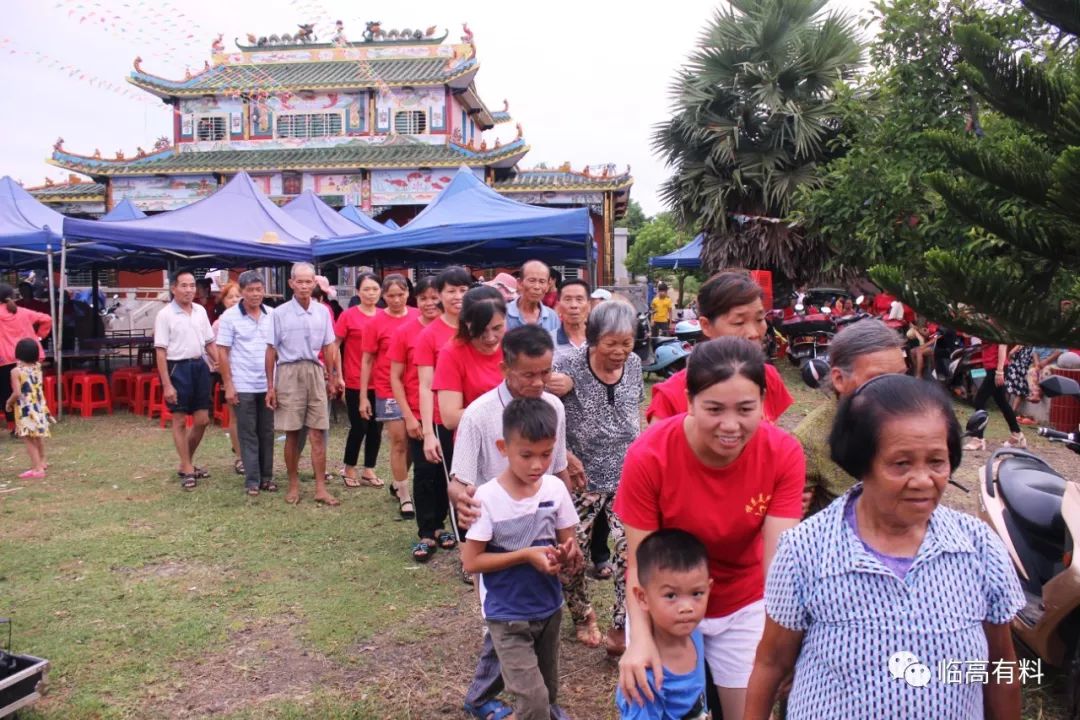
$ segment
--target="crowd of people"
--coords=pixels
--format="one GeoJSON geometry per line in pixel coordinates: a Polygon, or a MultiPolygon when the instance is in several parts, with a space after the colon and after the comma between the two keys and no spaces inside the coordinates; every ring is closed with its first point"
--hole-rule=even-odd
{"type": "MultiPolygon", "coordinates": [[[[906,375],[902,336],[876,318],[844,327],[832,341],[829,383],[835,394],[789,434],[776,424],[794,400],[761,349],[767,324],[763,291],[745,271],[723,271],[702,284],[696,300],[702,336],[685,369],[646,392],[635,341],[640,318],[629,300],[575,279],[557,283],[547,265],[531,260],[513,275],[479,283],[465,268],[451,267],[413,283],[402,275],[359,275],[356,303],[342,311],[328,282],[305,262],[290,268],[291,300],[271,310],[260,273],[245,272],[220,292],[221,313],[208,312],[193,274],[182,270],[171,278],[172,301],[157,315],[154,338],[164,397],[171,411],[180,487],[193,491],[210,473],[194,463],[209,417],[214,372],[234,413],[235,467],[249,496],[275,491],[274,433],[285,433],[286,502],[300,503],[299,457],[309,445],[316,503],[337,506],[326,471],[331,401],[342,396],[350,418],[340,479],[345,488],[388,487],[401,517],[416,522],[416,540],[407,551],[418,564],[460,546],[460,577],[477,588],[487,631],[463,708],[482,720],[566,718],[558,703],[560,630],[565,602],[578,642],[620,658],[616,702],[623,718],[702,718],[712,709],[726,718],[767,718],[780,698],[790,719],[829,716],[879,718],[902,706],[907,717],[1019,717],[1019,684],[992,677],[987,686],[897,683],[885,663],[897,650],[912,653],[929,667],[953,658],[992,661],[1014,658],[1008,625],[1025,601],[1002,544],[979,521],[939,505],[943,491],[965,448],[950,399],[939,385],[906,375]],[[614,579],[614,602],[602,632],[586,576],[614,579]],[[389,442],[390,483],[376,475],[384,430],[389,442]]],[[[31,393],[14,392],[7,405],[47,433],[49,425],[33,407],[40,346],[32,337],[11,347],[14,362],[0,368],[31,393]]],[[[49,316],[12,311],[11,294],[0,285],[0,324],[22,322],[15,335],[47,335],[49,316]]],[[[674,309],[664,289],[650,311],[670,320],[674,309]]],[[[29,443],[35,471],[45,472],[44,450],[29,443]]],[[[984,382],[985,393],[1001,402],[1003,382],[984,382]]],[[[1004,348],[995,348],[997,367],[1006,368],[1004,348]]]]}

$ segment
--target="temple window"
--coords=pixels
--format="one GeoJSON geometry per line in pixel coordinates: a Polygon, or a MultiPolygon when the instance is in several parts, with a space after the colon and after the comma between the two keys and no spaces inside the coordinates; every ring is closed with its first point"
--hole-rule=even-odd
{"type": "Polygon", "coordinates": [[[395,115],[394,129],[397,134],[419,135],[427,133],[427,117],[425,111],[397,111],[395,115]]]}
{"type": "Polygon", "coordinates": [[[302,175],[298,173],[283,173],[282,178],[282,191],[283,195],[300,195],[302,192],[302,175]]]}
{"type": "Polygon", "coordinates": [[[297,138],[301,139],[344,135],[343,115],[339,113],[314,113],[310,114],[282,114],[277,116],[277,138],[297,138]]]}
{"type": "Polygon", "coordinates": [[[214,115],[210,116],[198,116],[196,122],[196,141],[216,141],[223,140],[227,137],[228,127],[228,117],[225,115],[214,115]]]}

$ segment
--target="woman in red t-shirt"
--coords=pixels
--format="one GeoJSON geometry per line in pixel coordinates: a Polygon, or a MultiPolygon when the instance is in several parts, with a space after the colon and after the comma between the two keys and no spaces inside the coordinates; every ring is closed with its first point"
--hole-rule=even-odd
{"type": "MultiPolygon", "coordinates": [[[[636,547],[651,533],[664,528],[678,528],[692,533],[707,546],[712,584],[705,618],[699,627],[705,637],[705,655],[718,690],[724,717],[742,718],[747,683],[764,625],[764,578],[782,532],[796,525],[802,513],[801,495],[805,480],[805,459],[799,442],[775,425],[762,422],[766,383],[765,356],[756,344],[737,338],[723,338],[699,344],[689,358],[687,384],[690,399],[688,413],[663,420],[648,428],[628,450],[613,509],[623,524],[628,544],[627,598],[637,586],[636,547]]],[[[634,699],[650,692],[645,682],[645,667],[659,674],[662,664],[650,630],[649,615],[634,601],[628,604],[629,645],[620,662],[620,686],[625,697],[634,699]]]]}
{"type": "MultiPolygon", "coordinates": [[[[981,383],[974,399],[975,410],[983,410],[992,396],[1002,413],[1012,433],[1009,439],[1002,444],[1006,447],[1027,448],[1026,439],[1017,420],[1014,410],[1008,400],[1005,390],[1005,369],[1007,358],[1007,346],[1003,344],[983,343],[981,352],[983,364],[986,374],[981,383]]],[[[963,448],[966,450],[986,450],[986,444],[982,431],[973,435],[963,448]]]]}
{"type": "MultiPolygon", "coordinates": [[[[384,483],[376,474],[375,468],[381,443],[381,424],[373,420],[365,420],[360,413],[361,381],[363,354],[363,338],[369,327],[382,311],[376,307],[381,295],[381,283],[376,275],[368,272],[359,274],[356,283],[357,294],[360,298],[360,303],[344,311],[336,321],[334,327],[338,345],[342,353],[343,372],[346,389],[344,399],[349,414],[350,426],[344,453],[344,467],[341,472],[344,484],[351,488],[364,486],[383,487],[384,483]],[[365,448],[363,470],[358,478],[356,471],[361,445],[365,448]]],[[[370,401],[374,403],[374,393],[370,392],[370,401]]]]}
{"type": "Polygon", "coordinates": [[[420,404],[420,384],[415,352],[418,340],[424,330],[441,317],[440,300],[435,277],[423,277],[416,283],[414,294],[419,314],[398,328],[392,337],[388,353],[391,362],[390,381],[394,397],[400,409],[413,469],[413,497],[419,542],[412,546],[412,558],[418,562],[426,562],[439,546],[438,536],[445,533],[444,527],[449,511],[445,478],[441,465],[428,461],[424,454],[420,404]]]}
{"type": "Polygon", "coordinates": [[[390,464],[392,476],[391,492],[398,500],[400,513],[403,519],[413,519],[414,508],[407,481],[407,442],[401,410],[394,398],[390,380],[390,363],[389,346],[393,334],[417,315],[418,311],[407,306],[409,293],[406,278],[399,274],[390,274],[383,279],[381,294],[387,305],[367,327],[362,339],[363,355],[360,384],[359,412],[364,421],[385,424],[391,441],[390,464]],[[373,404],[369,397],[373,394],[375,399],[373,404]]]}
{"type": "MultiPolygon", "coordinates": [[[[741,337],[760,345],[767,330],[762,288],[747,273],[738,271],[725,271],[712,276],[701,288],[698,294],[700,328],[704,336],[709,339],[728,336],[741,337]]],[[[687,389],[686,370],[682,370],[663,382],[652,386],[652,399],[646,411],[646,422],[652,422],[673,416],[687,411],[687,389]]],[[[765,368],[766,388],[764,403],[764,419],[774,423],[794,402],[775,366],[767,364],[765,368]]]]}
{"type": "Polygon", "coordinates": [[[499,385],[503,379],[501,368],[503,356],[501,343],[505,330],[506,305],[501,293],[493,287],[481,286],[471,289],[465,294],[457,333],[454,339],[445,346],[438,359],[432,386],[437,395],[437,401],[442,425],[452,431],[456,429],[465,408],[479,396],[499,385]]]}

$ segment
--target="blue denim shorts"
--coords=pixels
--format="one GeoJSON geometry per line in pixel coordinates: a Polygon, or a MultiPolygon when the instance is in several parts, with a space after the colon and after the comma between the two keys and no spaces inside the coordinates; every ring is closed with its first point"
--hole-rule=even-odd
{"type": "Polygon", "coordinates": [[[403,419],[402,412],[400,407],[394,398],[376,398],[375,409],[375,420],[379,422],[384,422],[403,419]]]}
{"type": "Polygon", "coordinates": [[[188,360],[172,361],[167,362],[170,380],[177,393],[177,400],[175,404],[169,404],[169,410],[175,413],[191,414],[200,411],[208,411],[211,406],[211,381],[209,369],[206,363],[202,358],[188,360]]]}

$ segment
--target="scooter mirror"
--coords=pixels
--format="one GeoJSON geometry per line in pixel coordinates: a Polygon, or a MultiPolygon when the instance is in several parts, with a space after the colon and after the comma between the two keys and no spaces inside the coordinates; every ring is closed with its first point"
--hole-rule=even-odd
{"type": "Polygon", "coordinates": [[[832,312],[832,308],[826,305],[827,306],[822,306],[821,311],[822,313],[826,315],[830,315],[832,312]]]}
{"type": "Polygon", "coordinates": [[[1080,396],[1080,383],[1073,379],[1060,376],[1051,376],[1039,383],[1040,387],[1048,397],[1075,396],[1080,396]]]}
{"type": "Polygon", "coordinates": [[[828,380],[830,372],[830,367],[827,361],[821,358],[810,358],[803,362],[800,369],[801,376],[805,384],[809,387],[816,389],[820,388],[824,382],[828,380]]]}
{"type": "Polygon", "coordinates": [[[794,308],[796,312],[800,313],[804,311],[806,307],[801,303],[797,303],[794,308]]]}
{"type": "Polygon", "coordinates": [[[861,295],[858,295],[854,300],[854,305],[859,306],[863,304],[865,300],[865,296],[861,295]]]}
{"type": "Polygon", "coordinates": [[[966,430],[965,435],[974,435],[982,433],[989,423],[989,413],[985,410],[978,410],[970,416],[966,424],[966,430]]]}

